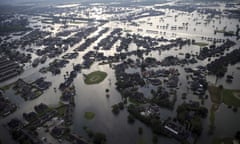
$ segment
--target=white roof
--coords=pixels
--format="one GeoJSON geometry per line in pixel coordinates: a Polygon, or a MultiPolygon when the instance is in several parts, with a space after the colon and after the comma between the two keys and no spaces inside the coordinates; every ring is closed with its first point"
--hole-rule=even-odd
{"type": "Polygon", "coordinates": [[[178,132],[170,127],[166,125],[163,127],[165,128],[177,135],[178,135],[178,132]]]}

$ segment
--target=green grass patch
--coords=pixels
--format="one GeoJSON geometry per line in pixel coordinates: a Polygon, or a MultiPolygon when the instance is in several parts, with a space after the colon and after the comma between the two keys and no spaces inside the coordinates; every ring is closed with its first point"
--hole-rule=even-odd
{"type": "Polygon", "coordinates": [[[53,111],[53,108],[47,108],[46,110],[42,111],[40,113],[36,113],[38,114],[38,117],[40,117],[51,111],[53,111]]]}
{"type": "Polygon", "coordinates": [[[136,144],[146,144],[145,140],[142,138],[140,138],[137,142],[136,144]]]}
{"type": "Polygon", "coordinates": [[[133,104],[138,105],[143,104],[141,103],[136,100],[132,98],[128,98],[128,101],[133,104]]]}
{"type": "Polygon", "coordinates": [[[43,92],[38,90],[37,90],[34,92],[37,97],[38,97],[43,94],[43,92]]]}
{"type": "Polygon", "coordinates": [[[123,31],[127,33],[132,32],[132,30],[125,30],[123,31]]]}
{"type": "Polygon", "coordinates": [[[223,102],[225,104],[229,106],[240,107],[240,90],[236,90],[224,89],[224,88],[222,89],[218,87],[212,85],[208,87],[208,90],[210,94],[212,102],[216,104],[219,104],[223,102]]]}
{"type": "Polygon", "coordinates": [[[92,84],[97,84],[101,82],[107,77],[107,73],[105,72],[99,71],[95,71],[87,75],[86,76],[84,82],[89,85],[92,84]]]}
{"type": "Polygon", "coordinates": [[[240,107],[240,98],[239,94],[240,96],[240,91],[238,90],[234,90],[224,89],[222,93],[222,97],[223,95],[222,99],[223,103],[225,103],[227,105],[236,107],[240,107]]]}
{"type": "Polygon", "coordinates": [[[63,106],[56,108],[57,111],[60,116],[64,116],[65,112],[67,108],[67,106],[63,106]]]}
{"type": "Polygon", "coordinates": [[[60,102],[56,105],[49,106],[49,111],[52,110],[56,110],[58,112],[59,116],[63,117],[67,108],[67,105],[64,104],[60,102]]]}
{"type": "Polygon", "coordinates": [[[215,30],[215,33],[223,33],[225,35],[230,36],[234,36],[235,35],[234,31],[230,31],[222,30],[215,30]]]}
{"type": "Polygon", "coordinates": [[[224,33],[226,31],[224,30],[215,30],[216,33],[224,33]]]}
{"type": "Polygon", "coordinates": [[[11,88],[15,83],[16,82],[12,83],[11,83],[7,85],[0,87],[1,90],[5,91],[11,88]]]}
{"type": "Polygon", "coordinates": [[[193,45],[197,45],[198,46],[203,47],[208,45],[208,43],[200,42],[196,42],[194,43],[193,44],[193,45]]]}
{"type": "Polygon", "coordinates": [[[212,142],[212,144],[233,144],[233,138],[224,138],[220,139],[218,138],[214,138],[212,142]]]}
{"type": "Polygon", "coordinates": [[[95,117],[95,113],[91,112],[85,112],[84,117],[86,118],[84,119],[91,120],[95,117]]]}

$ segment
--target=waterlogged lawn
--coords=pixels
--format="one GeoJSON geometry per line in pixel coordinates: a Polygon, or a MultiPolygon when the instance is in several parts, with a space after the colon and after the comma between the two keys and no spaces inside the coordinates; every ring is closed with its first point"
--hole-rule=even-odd
{"type": "Polygon", "coordinates": [[[15,83],[13,83],[0,87],[0,90],[4,90],[3,91],[10,89],[15,83]]]}
{"type": "Polygon", "coordinates": [[[233,144],[233,138],[226,138],[218,139],[220,138],[215,138],[214,140],[213,138],[212,144],[233,144]]]}
{"type": "Polygon", "coordinates": [[[240,107],[240,90],[235,90],[225,89],[221,89],[215,86],[209,86],[208,88],[209,94],[210,92],[211,99],[213,103],[218,104],[223,103],[229,106],[240,107]]]}
{"type": "Polygon", "coordinates": [[[136,144],[147,144],[143,138],[140,138],[137,142],[136,144]]]}
{"type": "Polygon", "coordinates": [[[91,112],[85,112],[84,117],[86,118],[84,119],[91,120],[95,117],[95,113],[91,112]]]}
{"type": "Polygon", "coordinates": [[[57,108],[57,110],[60,116],[64,116],[64,114],[67,108],[67,106],[59,106],[61,107],[57,108]]]}
{"type": "Polygon", "coordinates": [[[97,84],[101,82],[107,77],[107,73],[105,72],[99,71],[95,71],[87,75],[86,76],[86,77],[84,81],[85,83],[89,85],[92,84],[97,84]]]}
{"type": "Polygon", "coordinates": [[[208,45],[208,43],[200,42],[196,42],[192,45],[198,45],[196,46],[204,47],[208,45]]]}
{"type": "Polygon", "coordinates": [[[222,99],[223,103],[226,103],[224,104],[232,106],[236,107],[240,107],[240,96],[239,98],[240,91],[236,90],[232,90],[224,89],[222,93],[222,97],[223,95],[222,99]]]}

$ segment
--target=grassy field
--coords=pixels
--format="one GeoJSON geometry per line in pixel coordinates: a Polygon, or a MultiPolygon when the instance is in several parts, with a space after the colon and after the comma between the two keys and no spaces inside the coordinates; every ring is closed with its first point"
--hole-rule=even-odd
{"type": "Polygon", "coordinates": [[[5,91],[11,88],[15,83],[14,81],[13,83],[11,83],[7,85],[0,87],[1,90],[5,91]]]}
{"type": "Polygon", "coordinates": [[[236,95],[236,94],[239,95],[240,93],[240,91],[238,90],[232,90],[224,89],[222,93],[222,97],[223,95],[222,99],[223,103],[226,103],[224,104],[236,107],[240,107],[240,96],[239,99],[236,95]],[[234,94],[235,92],[235,96],[234,94]]]}
{"type": "Polygon", "coordinates": [[[218,138],[214,138],[212,142],[212,144],[232,144],[233,140],[233,138],[224,138],[220,139],[218,138]]]}
{"type": "Polygon", "coordinates": [[[91,112],[85,112],[84,117],[86,118],[84,119],[91,120],[95,117],[95,113],[91,112]]]}
{"type": "Polygon", "coordinates": [[[215,30],[216,33],[224,33],[226,31],[224,30],[215,30]]]}
{"type": "Polygon", "coordinates": [[[97,84],[101,82],[107,77],[107,73],[100,71],[96,71],[91,73],[87,75],[86,76],[86,77],[84,81],[85,83],[89,85],[92,84],[97,84]]]}
{"type": "Polygon", "coordinates": [[[58,111],[59,115],[63,117],[67,108],[67,106],[63,106],[65,105],[61,106],[55,109],[58,111]]]}
{"type": "Polygon", "coordinates": [[[203,47],[208,45],[208,43],[200,42],[196,42],[194,43],[193,44],[193,45],[197,45],[198,46],[203,47]]]}
{"type": "Polygon", "coordinates": [[[139,138],[136,144],[146,144],[145,140],[143,138],[139,138]]]}
{"type": "MultiPolygon", "coordinates": [[[[212,105],[211,109],[210,110],[209,120],[210,122],[209,128],[209,132],[213,132],[215,127],[215,112],[218,108],[221,103],[223,103],[226,105],[236,107],[240,107],[240,90],[234,90],[226,89],[218,87],[211,85],[209,87],[208,85],[208,90],[211,97],[212,105]]],[[[223,142],[224,144],[228,144],[229,143],[229,139],[216,139],[211,143],[214,144],[220,144],[223,142]]]]}
{"type": "Polygon", "coordinates": [[[208,88],[209,94],[210,92],[211,99],[213,103],[218,104],[223,103],[229,106],[240,107],[240,99],[239,94],[240,96],[240,90],[236,90],[224,89],[224,88],[222,89],[215,86],[209,86],[208,88]]]}
{"type": "Polygon", "coordinates": [[[38,90],[37,90],[35,91],[34,92],[37,97],[38,97],[43,94],[43,92],[38,90]]]}

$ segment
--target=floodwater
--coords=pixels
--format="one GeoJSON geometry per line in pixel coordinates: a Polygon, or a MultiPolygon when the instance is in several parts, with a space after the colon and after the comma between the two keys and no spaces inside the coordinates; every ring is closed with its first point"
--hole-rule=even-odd
{"type": "MultiPolygon", "coordinates": [[[[98,27],[98,31],[91,34],[87,37],[95,36],[103,27],[108,27],[111,29],[104,34],[87,49],[83,52],[79,52],[78,58],[72,60],[61,70],[61,74],[55,76],[50,73],[42,74],[38,72],[40,68],[46,66],[55,59],[48,60],[45,64],[41,64],[37,67],[33,68],[29,65],[25,66],[26,70],[19,76],[4,82],[0,84],[2,86],[13,82],[20,78],[25,80],[31,82],[40,77],[46,77],[46,80],[52,82],[52,86],[40,97],[31,101],[25,101],[11,89],[6,91],[5,94],[12,102],[17,104],[18,110],[9,116],[0,120],[1,127],[0,130],[0,136],[5,135],[6,129],[4,126],[11,118],[17,117],[23,120],[22,113],[33,111],[33,107],[40,103],[45,103],[51,106],[58,105],[61,93],[58,89],[55,93],[54,88],[58,88],[59,84],[64,81],[63,75],[72,70],[73,64],[83,63],[82,56],[96,46],[100,40],[106,37],[115,28],[123,28],[124,31],[130,30],[132,34],[137,33],[144,36],[162,37],[169,39],[174,39],[180,37],[193,39],[211,44],[212,42],[201,39],[201,36],[220,39],[227,39],[221,34],[214,34],[215,24],[220,31],[226,26],[227,31],[235,31],[238,23],[238,19],[229,19],[225,17],[215,18],[211,19],[206,22],[206,16],[195,12],[191,14],[174,10],[161,10],[166,13],[165,15],[138,19],[134,21],[140,24],[139,27],[126,23],[115,21],[111,21],[100,27],[98,27]],[[181,27],[186,21],[189,23],[188,27],[181,30],[171,30],[171,26],[181,27]],[[151,30],[158,31],[158,34],[147,33],[146,30],[151,30]],[[169,25],[168,28],[161,28],[159,27],[169,25]],[[141,32],[137,31],[140,28],[144,30],[141,32]]],[[[90,69],[84,70],[75,78],[74,83],[76,89],[74,117],[72,128],[73,131],[78,133],[83,137],[88,138],[83,129],[85,125],[94,131],[106,133],[107,139],[107,143],[112,144],[133,144],[143,140],[146,143],[151,143],[153,134],[149,128],[138,120],[133,124],[128,124],[127,119],[128,113],[126,109],[122,110],[116,117],[111,111],[111,106],[122,101],[121,96],[115,87],[116,78],[115,77],[115,71],[107,65],[99,65],[95,62],[90,69]],[[85,85],[83,75],[96,70],[100,70],[108,73],[107,78],[99,84],[93,85],[85,85]],[[95,118],[89,121],[84,118],[84,114],[87,110],[95,113],[95,118]],[[139,136],[138,131],[139,126],[143,128],[143,134],[139,136]],[[107,99],[105,89],[109,88],[110,97],[107,99]]],[[[216,128],[215,132],[211,137],[207,134],[209,122],[209,117],[203,120],[204,126],[204,130],[203,134],[200,138],[198,143],[211,143],[212,137],[232,137],[236,131],[240,129],[240,125],[236,125],[240,120],[240,116],[239,112],[235,113],[225,105],[221,104],[215,114],[216,118],[215,122],[216,128]]],[[[184,54],[188,52],[194,54],[199,53],[200,47],[195,45],[186,45],[181,48],[177,47],[166,51],[161,51],[161,54],[157,51],[150,52],[148,55],[154,57],[160,61],[166,57],[171,55],[181,57],[180,53],[184,54]]],[[[182,84],[177,91],[177,100],[174,112],[163,108],[160,115],[164,119],[170,116],[176,116],[176,106],[185,101],[181,99],[181,94],[187,91],[187,85],[186,74],[183,67],[179,66],[173,66],[180,71],[180,81],[182,84]]],[[[239,81],[240,79],[240,73],[237,69],[240,65],[238,64],[233,66],[229,66],[227,74],[234,74],[234,81],[230,84],[225,82],[225,78],[220,79],[216,82],[217,86],[221,84],[225,87],[231,89],[240,89],[239,81]]],[[[170,144],[177,144],[177,141],[165,137],[159,136],[159,143],[170,144]]],[[[104,55],[113,55],[116,51],[116,47],[120,44],[119,40],[110,51],[101,50],[98,52],[104,52],[104,55]]],[[[61,24],[46,24],[54,28],[53,33],[56,34],[57,32],[62,31],[61,24]]],[[[190,90],[187,95],[187,100],[201,101],[190,90]]],[[[85,41],[83,40],[74,46],[68,49],[69,50],[56,58],[59,58],[66,53],[71,52],[85,41]]],[[[193,67],[207,64],[207,59],[186,67],[193,67]]],[[[237,43],[229,52],[239,47],[240,43],[235,37],[229,37],[237,43]]],[[[207,81],[214,84],[217,79],[213,76],[207,76],[207,81]]],[[[211,104],[210,97],[203,104],[210,110],[211,104]]],[[[136,45],[132,42],[129,46],[129,51],[137,49],[136,45]]],[[[150,89],[140,89],[148,96],[150,89]]],[[[9,141],[10,136],[1,138],[3,142],[9,141]]],[[[32,25],[40,25],[41,29],[45,24],[38,22],[32,25]]],[[[86,26],[86,24],[78,25],[80,28],[86,26]]],[[[69,5],[68,7],[74,7],[79,5],[69,5]]],[[[136,59],[135,55],[130,58],[136,59]]],[[[167,42],[161,44],[169,44],[167,42]]],[[[139,72],[139,69],[134,70],[139,72]]],[[[36,45],[33,49],[38,47],[36,45]]]]}

